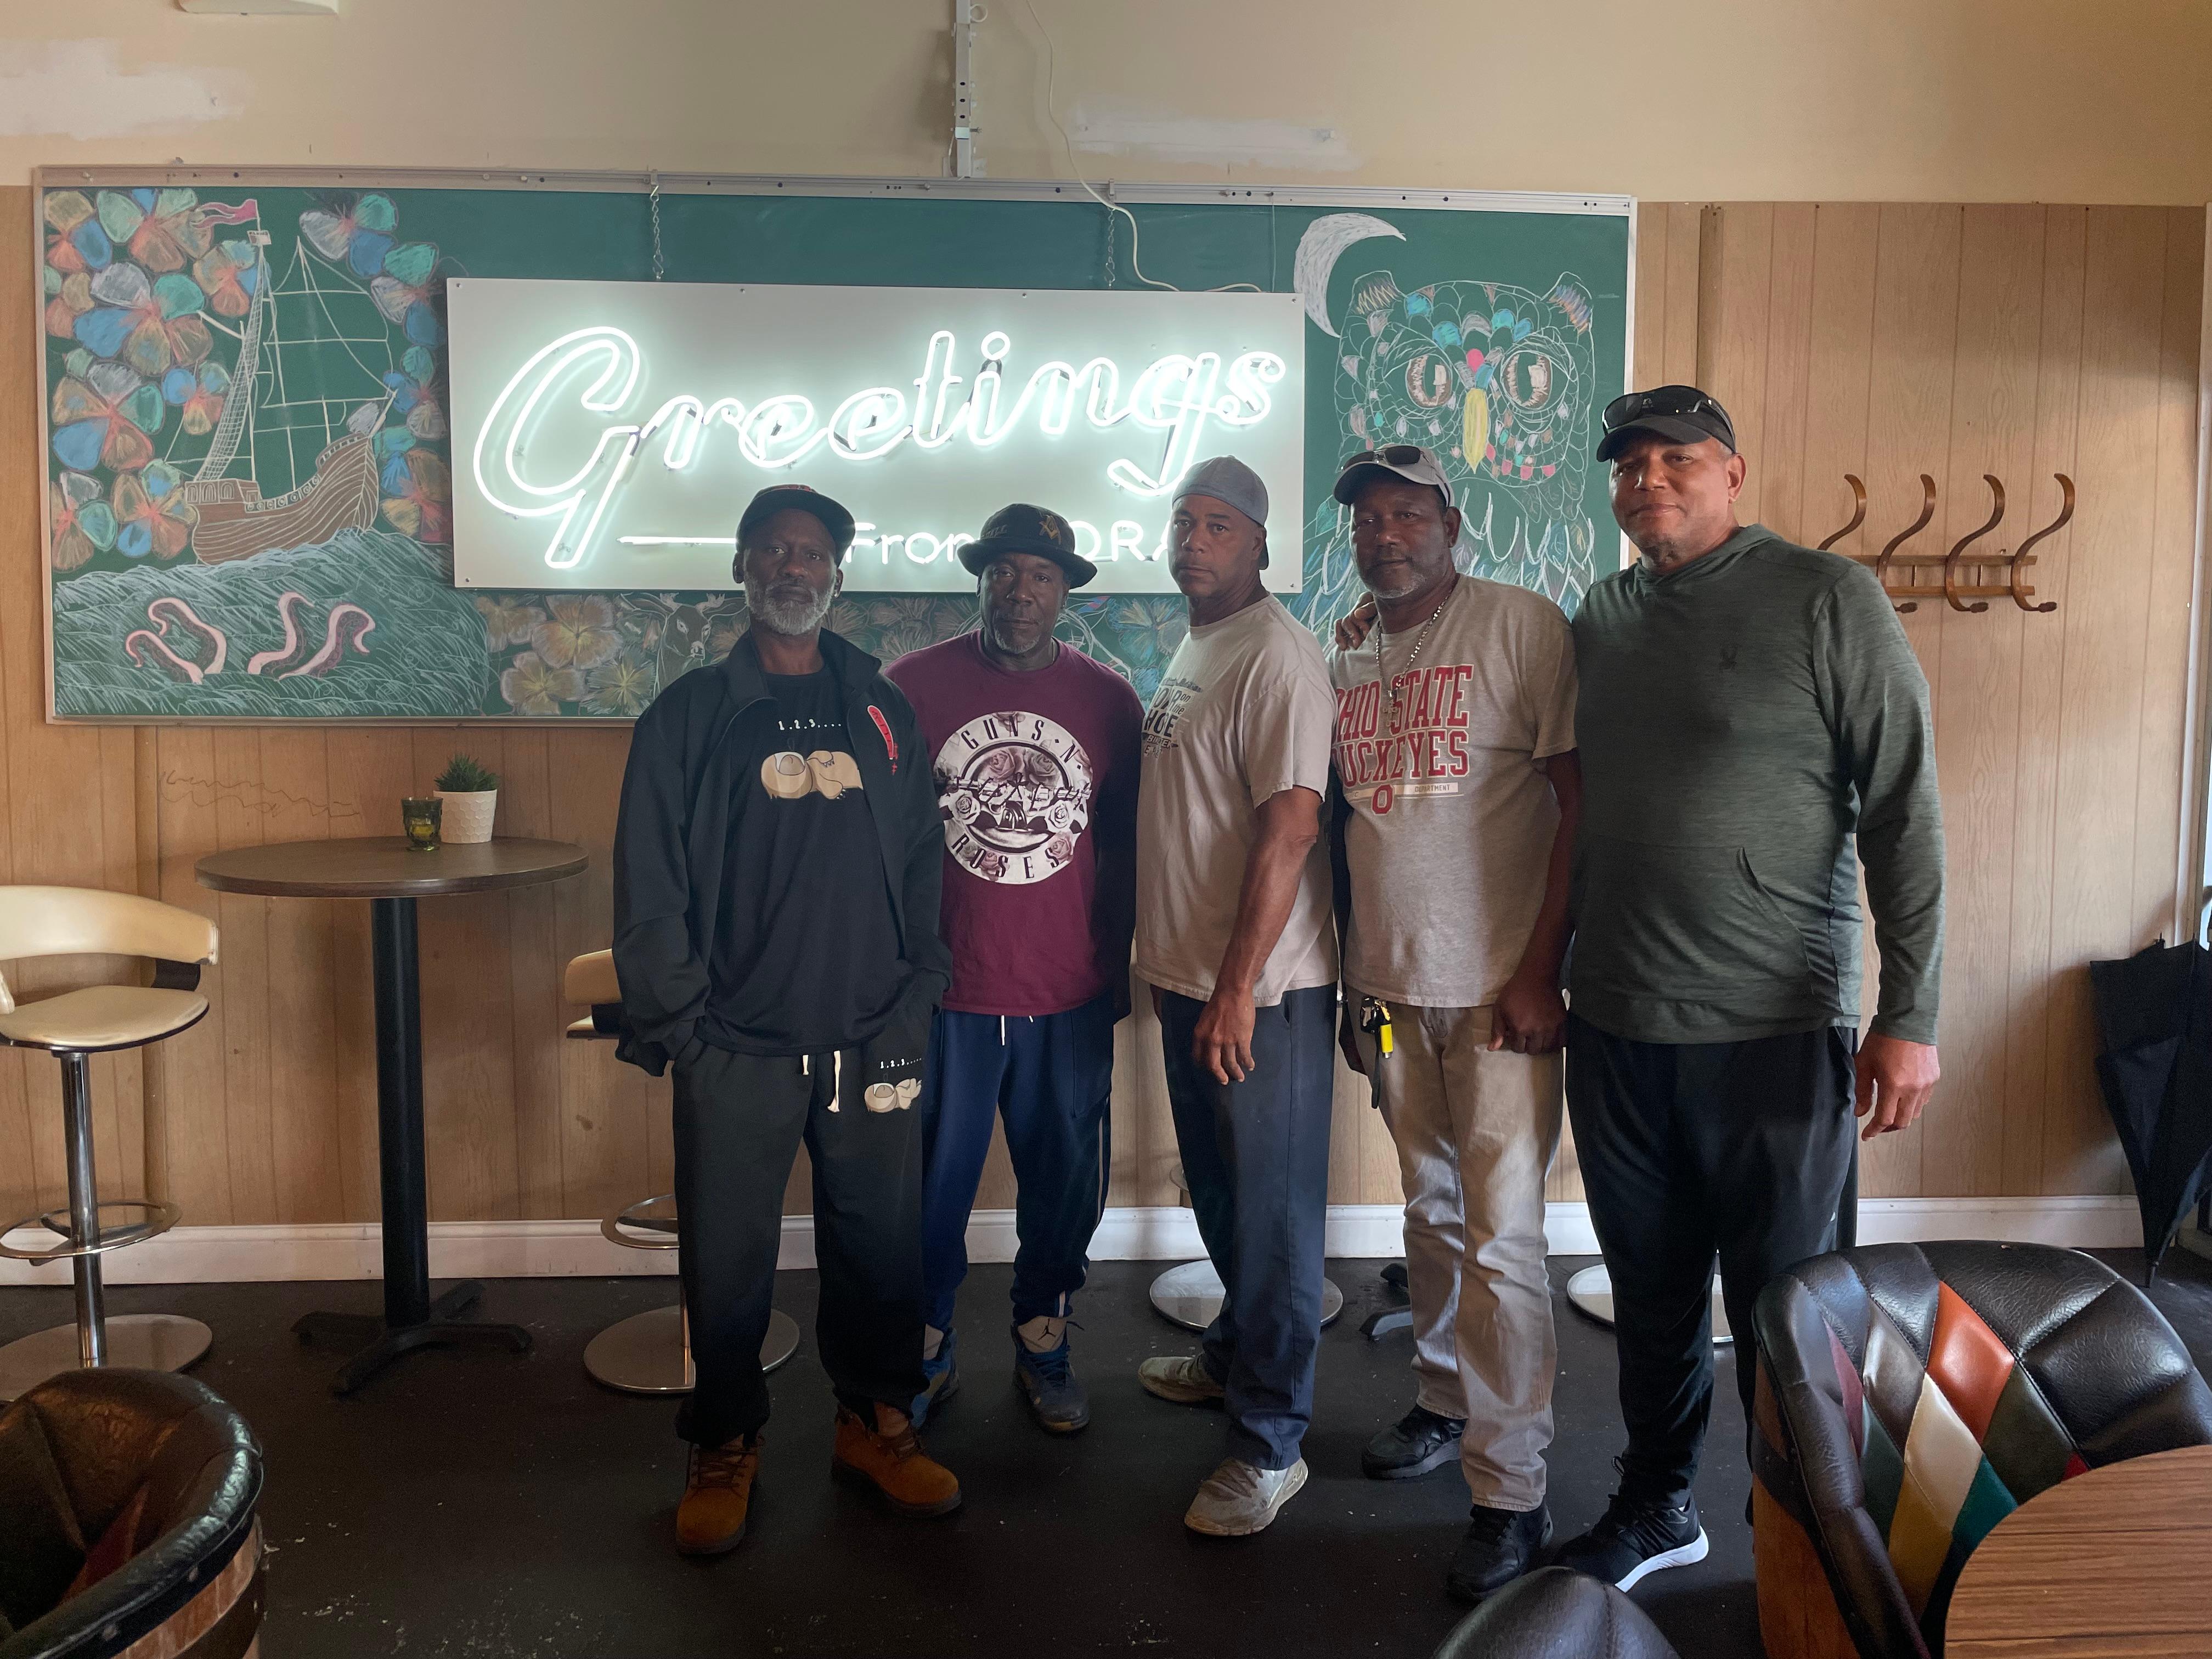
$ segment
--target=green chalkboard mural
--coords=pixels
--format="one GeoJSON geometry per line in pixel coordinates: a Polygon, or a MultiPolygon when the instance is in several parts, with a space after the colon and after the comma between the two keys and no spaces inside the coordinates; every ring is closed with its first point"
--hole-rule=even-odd
{"type": "MultiPolygon", "coordinates": [[[[40,188],[54,710],[65,719],[632,718],[679,673],[720,659],[746,623],[741,592],[458,592],[452,581],[453,482],[445,402],[444,283],[454,276],[1024,288],[1136,286],[1127,225],[1087,200],[1064,196],[669,194],[658,207],[628,191],[423,188],[308,190],[167,175],[154,182],[58,183],[40,188]]],[[[1613,543],[1601,476],[1588,459],[1595,412],[1625,382],[1629,221],[1613,203],[1544,212],[1421,206],[1382,195],[1358,210],[1219,200],[1134,204],[1148,272],[1194,289],[1240,283],[1302,295],[1308,318],[1305,585],[1285,601],[1318,631],[1358,597],[1346,519],[1327,493],[1340,457],[1378,441],[1419,441],[1444,455],[1468,517],[1462,568],[1544,590],[1571,610],[1613,543]]],[[[1175,595],[1076,596],[1061,632],[1150,694],[1185,629],[1175,595]]],[[[830,625],[886,660],[974,625],[971,596],[847,593],[830,625]]]]}

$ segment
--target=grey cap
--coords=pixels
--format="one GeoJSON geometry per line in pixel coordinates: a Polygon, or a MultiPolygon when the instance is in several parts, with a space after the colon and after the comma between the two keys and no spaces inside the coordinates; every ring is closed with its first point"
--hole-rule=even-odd
{"type": "Polygon", "coordinates": [[[1193,466],[1175,487],[1173,501],[1176,505],[1189,495],[1204,495],[1225,502],[1264,529],[1267,521],[1268,497],[1265,484],[1253,470],[1234,457],[1224,455],[1204,460],[1193,466]]]}
{"type": "Polygon", "coordinates": [[[1390,474],[1413,483],[1438,489],[1447,510],[1455,505],[1450,482],[1436,454],[1425,447],[1408,444],[1389,444],[1356,454],[1346,461],[1334,488],[1334,499],[1349,506],[1374,472],[1390,474]]]}

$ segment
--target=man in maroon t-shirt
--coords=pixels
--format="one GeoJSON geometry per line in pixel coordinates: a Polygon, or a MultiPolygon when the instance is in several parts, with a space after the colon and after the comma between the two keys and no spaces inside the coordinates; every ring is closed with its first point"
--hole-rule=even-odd
{"type": "Polygon", "coordinates": [[[952,984],[934,1021],[923,1090],[926,1367],[929,1387],[913,1408],[917,1423],[957,1387],[952,1310],[967,1265],[963,1238],[998,1114],[1003,1114],[1018,1189],[1012,1310],[1015,1376],[1043,1429],[1072,1433],[1088,1423],[1087,1400],[1072,1370],[1066,1332],[1072,1293],[1081,1287],[1106,1188],[1114,1024],[1128,1011],[1141,703],[1121,676],[1054,636],[1066,593],[1097,574],[1059,514],[1019,503],[997,512],[959,556],[977,580],[982,622],[975,631],[902,658],[887,672],[913,705],[932,757],[947,842],[940,933],[953,957],[952,984]]]}

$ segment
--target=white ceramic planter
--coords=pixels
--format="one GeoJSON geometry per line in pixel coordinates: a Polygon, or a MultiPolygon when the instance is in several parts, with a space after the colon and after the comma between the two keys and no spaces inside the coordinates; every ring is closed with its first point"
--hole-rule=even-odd
{"type": "Polygon", "coordinates": [[[442,842],[456,843],[483,843],[491,840],[498,791],[450,792],[441,789],[434,792],[443,803],[441,834],[442,842]]]}

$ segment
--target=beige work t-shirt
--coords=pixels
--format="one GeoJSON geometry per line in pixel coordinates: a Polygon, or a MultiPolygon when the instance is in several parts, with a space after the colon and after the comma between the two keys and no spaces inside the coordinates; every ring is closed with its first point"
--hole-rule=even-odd
{"type": "Polygon", "coordinates": [[[1571,625],[1549,598],[1516,586],[1462,576],[1407,668],[1424,624],[1386,637],[1378,627],[1358,648],[1328,654],[1337,705],[1334,761],[1352,813],[1345,826],[1352,902],[1345,951],[1345,983],[1361,993],[1416,1006],[1472,1007],[1492,1004],[1518,965],[1540,911],[1559,815],[1550,783],[1535,763],[1573,748],[1577,678],[1571,625]],[[1382,667],[1397,686],[1396,708],[1376,664],[1379,642],[1382,667]]]}
{"type": "MultiPolygon", "coordinates": [[[[1152,699],[1144,727],[1139,804],[1135,969],[1147,982],[1196,1000],[1210,999],[1234,925],[1248,858],[1256,836],[1257,809],[1284,789],[1297,787],[1326,794],[1335,702],[1321,646],[1271,595],[1223,621],[1189,629],[1152,699]]],[[[1317,838],[1304,870],[1289,919],[1255,987],[1255,1006],[1274,1006],[1288,991],[1334,983],[1337,965],[1326,841],[1317,838]]]]}

